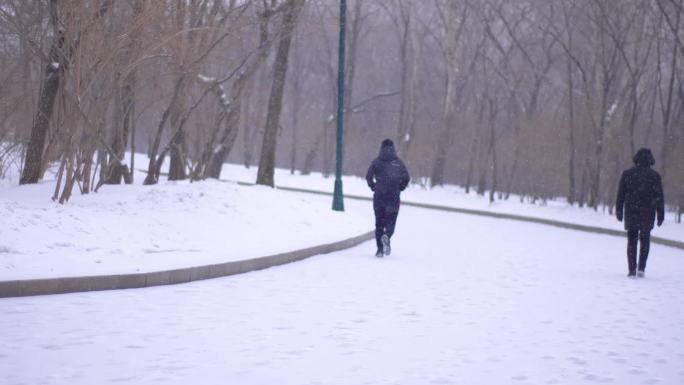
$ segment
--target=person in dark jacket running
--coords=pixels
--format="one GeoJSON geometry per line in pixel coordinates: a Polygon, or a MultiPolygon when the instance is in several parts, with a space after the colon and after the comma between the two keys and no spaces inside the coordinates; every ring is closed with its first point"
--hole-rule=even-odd
{"type": "Polygon", "coordinates": [[[394,232],[400,204],[400,194],[409,184],[410,176],[403,162],[397,155],[393,142],[389,139],[385,139],[382,143],[379,155],[371,164],[366,175],[368,185],[374,193],[373,202],[376,228],[375,232],[377,248],[376,257],[381,257],[385,255],[389,255],[391,251],[390,240],[394,232]]]}
{"type": "Polygon", "coordinates": [[[643,277],[649,252],[650,242],[650,234],[657,216],[657,225],[661,226],[664,219],[664,197],[661,179],[660,175],[650,167],[655,164],[655,160],[650,149],[642,148],[637,151],[633,158],[635,166],[623,172],[619,184],[616,202],[616,214],[618,221],[624,221],[624,225],[628,238],[627,256],[628,262],[628,277],[643,277]],[[640,242],[639,260],[637,265],[637,242],[640,242]]]}

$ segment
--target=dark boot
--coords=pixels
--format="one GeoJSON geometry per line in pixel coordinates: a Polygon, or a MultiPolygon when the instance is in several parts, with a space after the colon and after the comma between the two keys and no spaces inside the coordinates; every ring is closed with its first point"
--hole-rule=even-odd
{"type": "Polygon", "coordinates": [[[633,230],[628,230],[627,235],[628,237],[627,254],[629,276],[635,276],[637,268],[637,246],[639,235],[638,228],[633,230]]]}
{"type": "Polygon", "coordinates": [[[639,255],[638,266],[637,271],[642,274],[638,276],[642,277],[645,270],[650,248],[650,231],[645,231],[641,230],[639,234],[640,251],[639,255]]]}
{"type": "Polygon", "coordinates": [[[390,255],[391,251],[390,240],[389,236],[387,234],[383,234],[381,238],[382,244],[382,251],[386,256],[390,255]]]}

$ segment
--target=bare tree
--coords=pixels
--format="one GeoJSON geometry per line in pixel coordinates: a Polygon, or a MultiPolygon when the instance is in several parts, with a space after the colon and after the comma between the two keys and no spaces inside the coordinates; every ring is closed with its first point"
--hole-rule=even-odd
{"type": "Polygon", "coordinates": [[[277,142],[280,115],[282,107],[282,100],[289,60],[289,54],[292,38],[296,25],[297,17],[305,0],[287,0],[285,4],[284,12],[274,66],[274,74],[273,83],[269,100],[267,118],[256,184],[274,186],[275,155],[277,142]]]}
{"type": "Polygon", "coordinates": [[[82,29],[75,29],[73,25],[81,25],[74,20],[83,14],[83,5],[77,2],[63,5],[56,0],[50,0],[50,23],[53,29],[54,38],[50,50],[43,74],[43,82],[31,132],[31,136],[27,146],[25,162],[21,177],[20,184],[35,183],[41,178],[43,169],[43,153],[45,145],[45,141],[57,94],[60,86],[60,82],[70,63],[71,56],[79,44],[83,34],[87,34],[90,27],[98,22],[105,14],[111,5],[112,0],[100,1],[96,8],[93,16],[83,24],[82,29]]]}
{"type": "Polygon", "coordinates": [[[446,89],[443,102],[443,127],[438,141],[430,180],[431,186],[438,186],[444,184],[444,171],[447,153],[450,146],[455,123],[455,111],[465,84],[465,79],[461,78],[460,84],[458,84],[459,61],[457,49],[465,27],[468,11],[464,6],[459,9],[461,5],[458,1],[452,0],[443,4],[440,0],[436,2],[437,7],[443,27],[443,54],[445,59],[446,73],[446,89]]]}

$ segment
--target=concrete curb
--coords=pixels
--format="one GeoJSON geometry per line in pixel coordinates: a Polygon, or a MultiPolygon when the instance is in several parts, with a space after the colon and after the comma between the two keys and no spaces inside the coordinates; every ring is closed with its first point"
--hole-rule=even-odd
{"type": "Polygon", "coordinates": [[[374,232],[369,232],[359,236],[336,242],[265,257],[208,265],[155,272],[128,274],[38,279],[5,281],[0,281],[0,298],[43,295],[93,291],[138,288],[185,283],[193,281],[222,277],[264,269],[305,259],[316,255],[330,253],[350,248],[374,238],[374,232]]]}
{"type": "MultiPolygon", "coordinates": [[[[513,214],[500,213],[482,210],[470,209],[430,204],[406,201],[401,201],[402,206],[409,206],[428,209],[452,212],[464,214],[519,221],[546,225],[579,231],[623,237],[626,237],[626,232],[622,230],[617,230],[579,224],[548,219],[531,217],[513,214]]],[[[684,242],[653,236],[651,236],[651,242],[657,244],[684,250],[684,242]]],[[[280,190],[331,196],[332,193],[314,190],[310,190],[290,187],[276,187],[280,190]]],[[[345,198],[366,201],[372,201],[372,198],[363,196],[349,195],[345,194],[345,198]]],[[[240,184],[249,185],[248,183],[240,182],[240,184]]]]}

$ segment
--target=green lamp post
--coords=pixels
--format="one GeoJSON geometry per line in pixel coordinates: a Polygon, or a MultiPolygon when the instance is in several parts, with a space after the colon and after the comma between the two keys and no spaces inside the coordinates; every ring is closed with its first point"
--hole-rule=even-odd
{"type": "Polygon", "coordinates": [[[346,9],[346,0],[340,0],[340,11],[339,20],[340,24],[339,37],[338,70],[338,86],[337,109],[336,149],[336,169],[332,209],[335,211],[344,211],[343,190],[343,186],[341,177],[343,168],[343,154],[344,102],[345,59],[346,9]]]}

